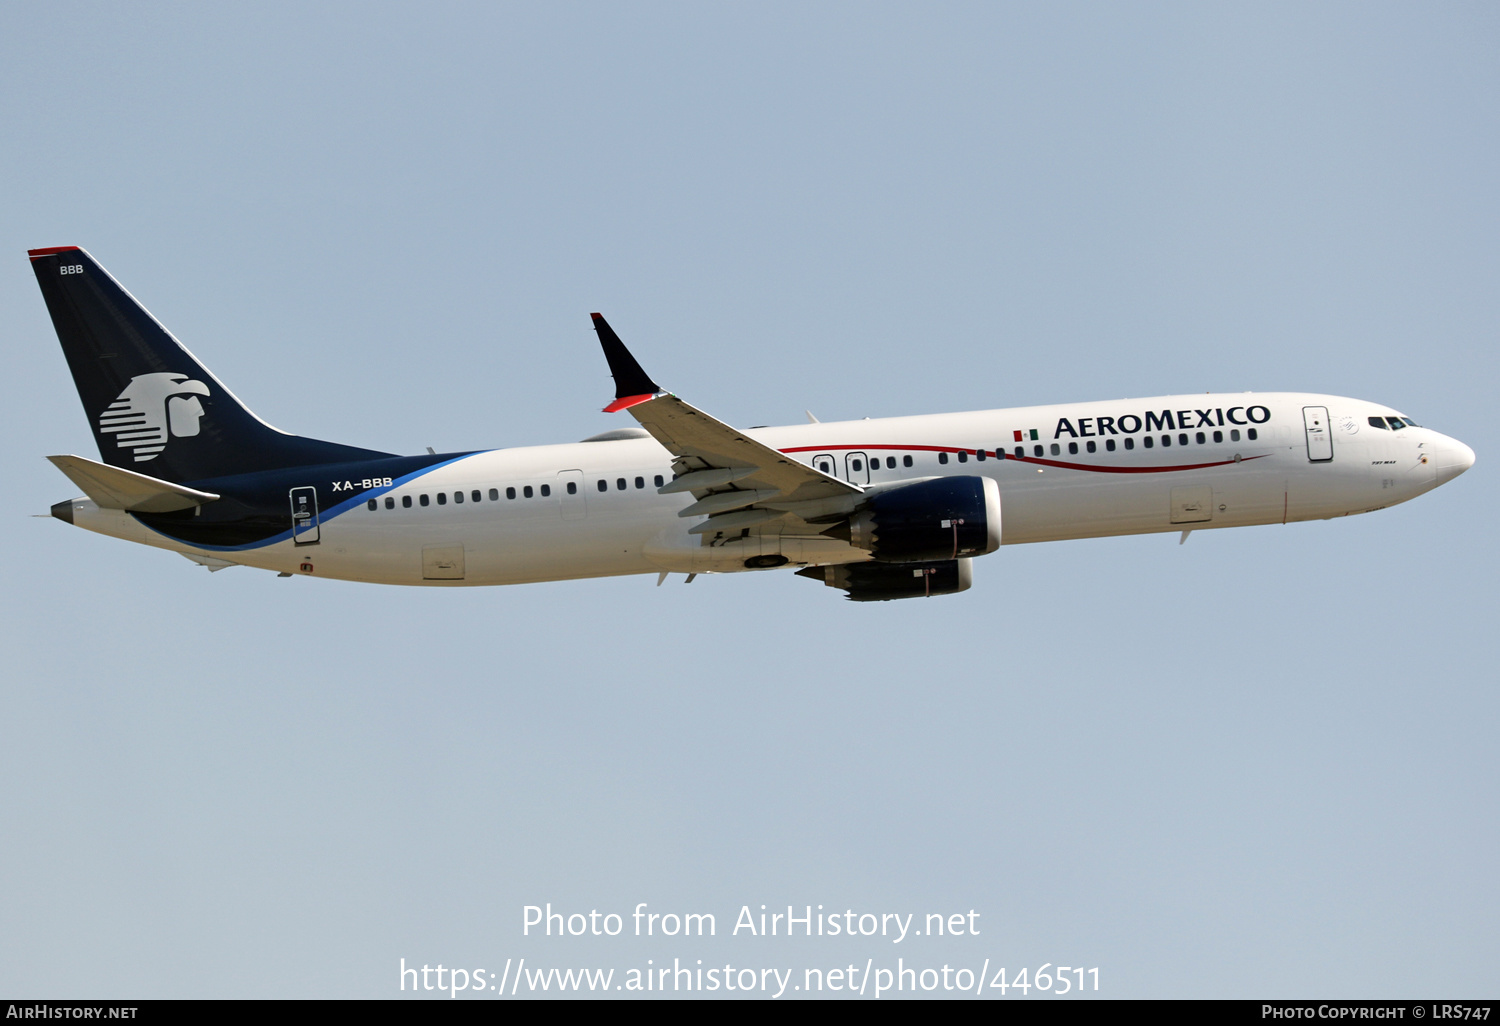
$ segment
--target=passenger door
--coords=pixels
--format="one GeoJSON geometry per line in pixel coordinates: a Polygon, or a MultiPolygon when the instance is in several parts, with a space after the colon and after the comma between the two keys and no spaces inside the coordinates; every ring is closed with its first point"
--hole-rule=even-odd
{"type": "Polygon", "coordinates": [[[1334,456],[1327,408],[1319,406],[1303,407],[1306,440],[1309,462],[1330,462],[1334,456]]]}
{"type": "Polygon", "coordinates": [[[291,532],[293,541],[297,545],[318,544],[320,536],[319,514],[316,488],[309,486],[291,488],[289,495],[292,523],[291,532]]]}

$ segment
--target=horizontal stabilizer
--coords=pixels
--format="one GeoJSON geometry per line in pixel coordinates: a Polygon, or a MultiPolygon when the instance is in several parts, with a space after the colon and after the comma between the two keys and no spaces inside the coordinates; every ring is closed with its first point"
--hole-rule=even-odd
{"type": "Polygon", "coordinates": [[[125,469],[110,466],[75,455],[60,455],[46,457],[64,473],[99,507],[145,513],[162,513],[186,509],[219,499],[220,495],[201,491],[125,469]]]}

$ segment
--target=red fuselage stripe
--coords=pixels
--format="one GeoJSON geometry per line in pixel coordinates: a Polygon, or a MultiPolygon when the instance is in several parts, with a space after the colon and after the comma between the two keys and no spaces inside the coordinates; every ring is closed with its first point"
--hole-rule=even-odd
{"type": "MultiPolygon", "coordinates": [[[[1107,466],[1072,463],[1035,457],[1017,457],[1000,450],[995,450],[994,458],[1056,468],[1101,473],[1134,474],[1176,472],[1222,466],[1264,458],[1266,454],[1229,460],[1187,465],[1137,467],[1107,466]]],[[[814,452],[885,450],[920,451],[978,454],[976,449],[921,445],[874,444],[870,445],[832,445],[795,447],[779,450],[785,453],[814,452]]]]}

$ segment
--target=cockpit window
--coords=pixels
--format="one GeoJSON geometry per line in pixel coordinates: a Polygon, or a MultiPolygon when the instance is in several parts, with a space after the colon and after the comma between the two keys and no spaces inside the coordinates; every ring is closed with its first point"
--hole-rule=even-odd
{"type": "Polygon", "coordinates": [[[1402,419],[1404,419],[1406,424],[1411,427],[1421,427],[1411,418],[1407,417],[1402,419]]]}
{"type": "Polygon", "coordinates": [[[1391,416],[1386,418],[1390,426],[1391,430],[1400,430],[1407,426],[1403,418],[1391,416]]]}
{"type": "Polygon", "coordinates": [[[1368,421],[1369,425],[1375,428],[1386,430],[1387,426],[1383,417],[1377,416],[1369,416],[1368,421]]]}

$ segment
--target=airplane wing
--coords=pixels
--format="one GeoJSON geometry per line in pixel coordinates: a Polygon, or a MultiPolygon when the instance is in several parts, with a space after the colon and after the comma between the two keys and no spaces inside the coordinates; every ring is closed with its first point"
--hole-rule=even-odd
{"type": "Polygon", "coordinates": [[[664,493],[691,492],[697,501],[678,513],[685,518],[709,514],[710,520],[691,529],[692,533],[749,527],[792,513],[806,519],[847,509],[865,490],[818,470],[757,441],[664,391],[647,375],[603,317],[596,312],[591,316],[616,384],[616,400],[604,409],[608,413],[628,409],[638,422],[672,454],[676,477],[658,490],[664,493]]]}

